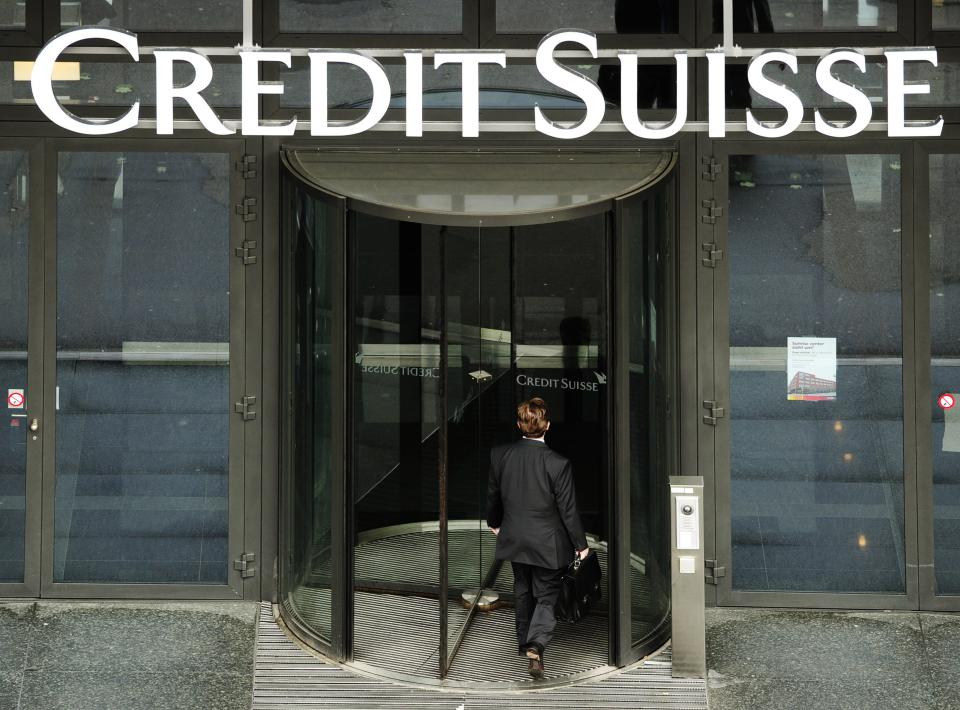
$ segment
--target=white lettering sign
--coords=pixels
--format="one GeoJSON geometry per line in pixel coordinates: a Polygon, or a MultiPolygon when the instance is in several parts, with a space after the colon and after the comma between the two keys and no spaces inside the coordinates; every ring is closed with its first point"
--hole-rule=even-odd
{"type": "MultiPolygon", "coordinates": [[[[387,113],[392,93],[388,75],[378,60],[355,50],[308,50],[310,69],[310,131],[313,136],[332,137],[356,135],[375,127],[387,113]],[[365,74],[371,85],[370,105],[364,117],[348,122],[329,120],[329,65],[349,64],[365,74]]],[[[538,104],[534,106],[532,120],[537,131],[558,139],[576,139],[590,134],[602,124],[608,106],[598,83],[557,57],[558,50],[584,50],[595,60],[598,56],[597,37],[591,32],[564,28],[544,36],[536,51],[536,67],[543,79],[584,103],[583,116],[577,121],[552,120],[538,104]]],[[[81,27],[58,34],[40,52],[30,74],[34,102],[49,120],[69,131],[86,135],[110,135],[138,126],[141,102],[136,102],[117,119],[88,119],[76,116],[58,102],[53,85],[55,68],[62,54],[76,43],[117,44],[139,63],[141,50],[134,33],[103,27],[81,27]]],[[[223,123],[200,93],[213,81],[215,66],[197,50],[181,48],[153,49],[156,67],[157,133],[165,136],[174,132],[173,100],[183,100],[208,132],[221,136],[236,132],[223,123]],[[174,85],[174,66],[177,62],[191,66],[194,80],[183,86],[174,85]]],[[[743,113],[749,133],[779,139],[800,128],[805,106],[789,84],[799,67],[796,55],[786,50],[768,50],[754,57],[746,70],[750,90],[782,107],[786,117],[776,122],[758,120],[749,108],[743,113]],[[771,78],[763,69],[772,63],[788,70],[782,82],[771,78]]],[[[621,121],[628,132],[642,139],[667,139],[685,128],[688,118],[688,51],[674,51],[677,106],[670,122],[650,122],[640,119],[637,90],[643,68],[634,49],[617,52],[620,68],[621,121]]],[[[291,68],[292,52],[287,49],[237,48],[241,66],[241,134],[291,136],[298,128],[298,120],[263,120],[260,114],[260,96],[284,94],[283,82],[259,80],[261,65],[274,63],[291,68]]],[[[929,82],[905,80],[908,63],[938,65],[937,51],[932,48],[886,49],[888,137],[934,137],[942,134],[944,119],[906,123],[905,96],[930,93],[929,82]]],[[[813,127],[823,135],[841,138],[855,136],[868,126],[873,115],[870,100],[862,91],[832,74],[836,63],[849,62],[865,74],[866,58],[855,49],[836,49],[818,59],[815,81],[827,96],[854,109],[854,119],[847,122],[828,121],[815,106],[813,127]]],[[[459,63],[461,70],[462,136],[477,137],[480,132],[480,65],[507,66],[507,53],[499,50],[435,51],[433,68],[459,63]]],[[[726,102],[726,52],[720,49],[706,51],[708,135],[713,138],[725,137],[728,117],[726,102]]],[[[406,85],[405,104],[406,136],[423,136],[423,50],[403,51],[406,85]]]]}
{"type": "Polygon", "coordinates": [[[64,32],[51,39],[38,55],[31,74],[31,85],[34,101],[47,118],[57,125],[72,132],[94,136],[107,135],[136,127],[139,120],[140,101],[135,102],[124,116],[116,120],[105,122],[92,121],[78,117],[62,107],[55,95],[53,87],[53,75],[55,66],[60,56],[68,47],[83,41],[95,41],[99,43],[118,44],[130,54],[134,61],[139,61],[139,46],[135,35],[126,31],[97,27],[84,27],[64,32]]]}

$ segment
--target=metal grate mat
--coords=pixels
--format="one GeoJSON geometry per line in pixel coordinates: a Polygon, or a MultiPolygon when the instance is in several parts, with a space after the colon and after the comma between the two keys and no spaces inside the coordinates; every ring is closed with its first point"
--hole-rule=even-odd
{"type": "MultiPolygon", "coordinates": [[[[705,710],[707,706],[705,681],[701,680],[671,678],[669,649],[638,665],[594,679],[566,686],[541,690],[489,691],[431,689],[368,677],[311,655],[290,639],[275,621],[271,604],[262,603],[257,633],[253,697],[253,710],[273,710],[296,708],[379,710],[397,708],[440,708],[456,710],[462,705],[464,710],[509,709],[524,710],[555,710],[559,707],[599,710],[705,710]]],[[[489,656],[497,655],[491,648],[489,656]]]]}

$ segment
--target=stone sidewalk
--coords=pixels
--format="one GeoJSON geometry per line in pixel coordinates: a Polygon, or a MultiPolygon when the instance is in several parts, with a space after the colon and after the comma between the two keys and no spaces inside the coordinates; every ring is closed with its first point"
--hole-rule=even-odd
{"type": "Polygon", "coordinates": [[[75,603],[0,603],[0,710],[243,710],[250,707],[257,603],[133,603],[115,602],[75,603]]]}
{"type": "Polygon", "coordinates": [[[707,609],[708,706],[713,710],[864,710],[960,710],[960,615],[923,613],[786,611],[766,609],[707,609]]]}

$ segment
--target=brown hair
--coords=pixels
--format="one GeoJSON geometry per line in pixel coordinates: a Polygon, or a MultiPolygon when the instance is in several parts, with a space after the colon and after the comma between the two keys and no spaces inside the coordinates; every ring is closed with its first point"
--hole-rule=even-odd
{"type": "Polygon", "coordinates": [[[535,396],[517,405],[517,421],[520,429],[524,436],[531,438],[538,438],[544,435],[549,424],[549,418],[546,403],[541,397],[535,396]]]}

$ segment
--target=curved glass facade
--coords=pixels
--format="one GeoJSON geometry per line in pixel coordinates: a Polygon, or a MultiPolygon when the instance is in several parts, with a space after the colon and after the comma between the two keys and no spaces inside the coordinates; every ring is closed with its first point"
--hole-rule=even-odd
{"type": "MultiPolygon", "coordinates": [[[[382,206],[364,204],[357,196],[374,195],[389,202],[391,180],[403,184],[402,174],[360,159],[345,173],[315,154],[293,166],[327,170],[326,189],[338,179],[348,201],[286,174],[284,181],[284,444],[280,596],[284,618],[305,640],[331,656],[414,677],[471,680],[471,650],[499,619],[512,620],[511,570],[493,558],[495,538],[483,523],[490,448],[518,437],[513,419],[515,403],[536,394],[545,397],[552,412],[548,445],[572,461],[580,511],[591,542],[606,569],[603,602],[582,626],[558,629],[556,663],[562,673],[566,645],[583,669],[620,665],[654,647],[668,630],[669,594],[668,486],[674,441],[665,402],[672,278],[667,246],[674,238],[674,182],[661,180],[670,160],[644,158],[652,189],[623,200],[592,200],[591,210],[544,211],[538,221],[517,207],[518,191],[486,206],[500,218],[494,226],[439,224],[441,215],[400,209],[391,217],[382,206]],[[629,361],[616,362],[611,353],[613,307],[630,310],[629,361]],[[615,476],[630,476],[628,499],[614,499],[615,476]],[[614,466],[614,445],[629,448],[629,471],[614,466]],[[611,249],[620,240],[630,261],[615,268],[611,249]],[[621,600],[611,590],[626,576],[631,595],[621,600]],[[610,636],[623,634],[629,641],[611,657],[610,636]],[[374,193],[356,173],[358,169],[386,189],[374,193]],[[629,529],[629,544],[619,544],[616,529],[629,529]],[[394,644],[404,638],[403,654],[394,644]]],[[[444,184],[449,195],[481,194],[490,186],[472,170],[473,181],[453,177],[444,184]]],[[[505,153],[492,162],[535,185],[535,172],[519,173],[505,153]]],[[[406,163],[420,166],[421,179],[436,180],[425,156],[407,156],[406,163]]],[[[582,184],[580,195],[608,190],[612,177],[582,184]]],[[[635,185],[645,172],[633,170],[635,185]]]]}

